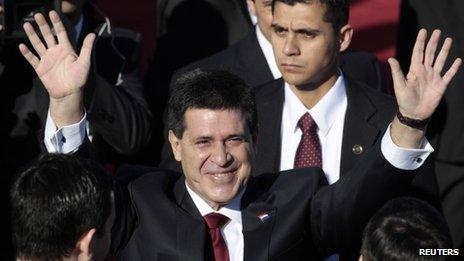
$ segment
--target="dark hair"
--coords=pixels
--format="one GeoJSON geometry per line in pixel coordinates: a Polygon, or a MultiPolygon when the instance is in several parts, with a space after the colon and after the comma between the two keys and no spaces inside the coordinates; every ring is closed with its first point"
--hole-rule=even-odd
{"type": "Polygon", "coordinates": [[[252,135],[256,134],[257,120],[255,98],[251,88],[239,77],[227,71],[220,71],[196,69],[183,75],[175,82],[168,106],[168,129],[173,131],[178,138],[182,138],[185,127],[184,117],[185,113],[189,108],[200,109],[224,110],[231,109],[240,110],[245,117],[247,126],[252,135]]]}
{"type": "Polygon", "coordinates": [[[378,260],[446,260],[446,255],[441,258],[437,256],[419,256],[419,249],[435,249],[452,248],[452,242],[447,223],[438,211],[425,202],[414,198],[402,197],[390,201],[373,216],[364,230],[361,253],[364,261],[378,260]]]}
{"type": "Polygon", "coordinates": [[[10,192],[10,196],[12,211],[12,220],[13,242],[17,252],[17,257],[36,260],[60,260],[65,256],[69,256],[82,235],[94,227],[98,238],[104,235],[104,226],[110,214],[112,201],[111,196],[113,189],[112,180],[101,167],[94,163],[68,155],[50,154],[42,157],[29,168],[16,177],[10,192]]]}
{"type": "Polygon", "coordinates": [[[326,11],[324,15],[324,21],[331,23],[335,31],[338,31],[340,28],[348,23],[349,15],[349,8],[350,0],[273,0],[272,5],[272,12],[274,12],[275,4],[277,2],[281,2],[287,5],[293,6],[298,3],[307,4],[317,1],[322,4],[326,6],[326,11]]]}

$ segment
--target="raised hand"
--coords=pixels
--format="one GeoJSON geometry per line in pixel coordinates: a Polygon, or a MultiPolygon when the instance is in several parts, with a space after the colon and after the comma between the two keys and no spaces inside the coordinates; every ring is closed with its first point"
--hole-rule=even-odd
{"type": "Polygon", "coordinates": [[[58,41],[57,42],[43,14],[36,14],[34,18],[39,28],[45,42],[45,44],[39,37],[30,23],[25,23],[23,27],[31,44],[38,55],[38,57],[31,52],[25,44],[20,44],[19,48],[22,54],[32,66],[48,92],[50,99],[50,114],[56,126],[58,127],[69,125],[80,121],[84,113],[83,102],[83,88],[87,80],[89,74],[92,48],[95,38],[95,34],[90,34],[85,37],[79,56],[75,52],[68,38],[65,27],[58,15],[55,11],[50,11],[49,16],[51,21],[58,41]]]}
{"type": "Polygon", "coordinates": [[[446,38],[443,45],[436,59],[435,55],[440,37],[440,30],[435,30],[432,34],[425,48],[425,44],[427,33],[426,29],[421,29],[418,34],[413,51],[411,59],[411,64],[406,79],[401,69],[399,63],[393,57],[388,60],[391,68],[395,93],[400,112],[407,117],[419,120],[429,119],[437,107],[448,85],[458,70],[462,62],[460,58],[455,59],[451,67],[443,75],[442,73],[452,42],[452,38],[446,38]]]}
{"type": "Polygon", "coordinates": [[[20,44],[19,48],[22,54],[32,66],[47,90],[51,99],[62,99],[77,92],[81,91],[87,79],[90,68],[90,59],[92,47],[95,38],[95,34],[89,34],[85,39],[79,57],[75,52],[68,38],[65,27],[58,15],[55,11],[51,11],[49,15],[58,40],[57,42],[50,28],[43,15],[39,13],[34,16],[36,22],[45,41],[45,45],[41,40],[30,23],[25,23],[23,27],[27,35],[29,40],[39,57],[35,56],[24,44],[20,44]]]}

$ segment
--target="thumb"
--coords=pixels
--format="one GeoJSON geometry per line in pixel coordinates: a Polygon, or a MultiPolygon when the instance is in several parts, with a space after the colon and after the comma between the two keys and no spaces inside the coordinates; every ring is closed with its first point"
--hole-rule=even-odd
{"type": "Polygon", "coordinates": [[[80,63],[88,64],[90,63],[90,59],[92,51],[94,40],[95,42],[96,35],[93,33],[89,33],[85,38],[81,49],[80,54],[78,58],[80,63]]]}
{"type": "Polygon", "coordinates": [[[396,94],[399,90],[400,92],[402,88],[405,88],[405,80],[404,75],[402,71],[398,61],[394,58],[389,58],[388,60],[391,70],[393,82],[393,86],[396,94]]]}

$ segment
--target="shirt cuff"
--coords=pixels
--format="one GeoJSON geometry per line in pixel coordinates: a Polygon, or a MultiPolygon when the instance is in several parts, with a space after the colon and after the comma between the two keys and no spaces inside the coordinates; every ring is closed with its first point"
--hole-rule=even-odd
{"type": "Polygon", "coordinates": [[[50,153],[61,153],[65,154],[75,152],[80,146],[83,142],[86,136],[87,132],[86,112],[79,122],[71,125],[61,127],[60,129],[57,129],[50,115],[50,112],[48,112],[45,128],[44,141],[46,149],[50,153]]]}
{"type": "Polygon", "coordinates": [[[422,166],[422,165],[427,158],[434,150],[425,137],[421,143],[420,149],[416,149],[404,148],[397,146],[393,141],[391,137],[390,131],[391,123],[383,136],[381,143],[381,151],[385,158],[390,164],[399,169],[406,170],[413,170],[417,169],[422,166]]]}

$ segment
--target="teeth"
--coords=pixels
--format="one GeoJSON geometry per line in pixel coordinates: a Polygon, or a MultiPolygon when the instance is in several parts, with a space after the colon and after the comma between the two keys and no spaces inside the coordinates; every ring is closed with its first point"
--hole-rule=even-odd
{"type": "Polygon", "coordinates": [[[215,176],[225,176],[231,174],[231,172],[226,172],[228,173],[220,173],[212,174],[215,176]]]}

